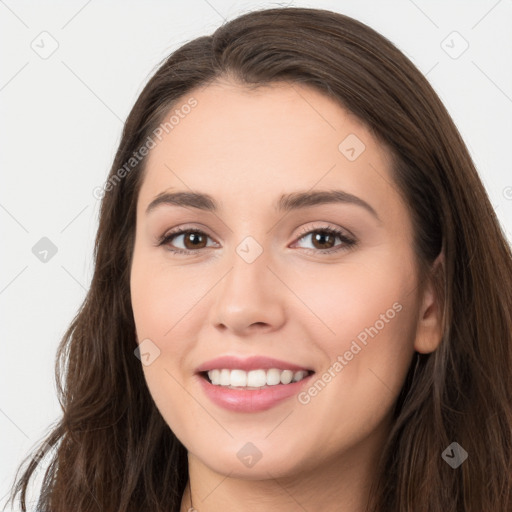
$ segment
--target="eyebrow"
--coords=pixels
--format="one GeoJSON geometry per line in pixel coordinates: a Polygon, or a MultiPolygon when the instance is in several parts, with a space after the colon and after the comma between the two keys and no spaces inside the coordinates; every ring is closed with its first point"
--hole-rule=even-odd
{"type": "MultiPolygon", "coordinates": [[[[325,204],[332,204],[339,203],[356,205],[365,209],[380,221],[378,214],[372,206],[362,199],[354,195],[341,190],[326,190],[322,191],[299,191],[281,195],[274,207],[277,212],[287,212],[304,208],[325,204]]],[[[194,208],[211,212],[216,212],[220,209],[219,205],[213,197],[207,194],[198,192],[165,192],[158,195],[151,201],[146,210],[146,215],[161,205],[173,205],[188,208],[194,208]]]]}

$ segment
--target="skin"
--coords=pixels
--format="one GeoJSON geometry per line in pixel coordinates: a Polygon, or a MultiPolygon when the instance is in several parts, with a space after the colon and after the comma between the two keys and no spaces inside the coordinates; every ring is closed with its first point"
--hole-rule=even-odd
{"type": "MultiPolygon", "coordinates": [[[[388,152],[357,119],[328,97],[310,87],[281,83],[250,90],[234,82],[220,81],[191,93],[198,103],[150,153],[137,204],[136,236],[131,273],[131,296],[138,340],[151,339],[161,354],[143,370],[150,391],[164,419],[188,450],[192,503],[198,511],[279,511],[314,510],[355,512],[363,510],[379,456],[391,424],[390,416],[415,351],[427,353],[436,349],[442,336],[437,301],[430,281],[420,287],[410,214],[393,182],[388,152]],[[314,369],[318,377],[330,368],[364,329],[374,325],[395,303],[402,307],[352,359],[305,405],[294,396],[267,411],[244,413],[228,411],[212,403],[201,389],[195,369],[204,362],[220,355],[265,355],[314,369]],[[341,189],[362,199],[376,211],[378,219],[360,205],[336,203],[318,205],[278,214],[273,205],[280,195],[297,191],[341,189]],[[211,194],[222,207],[215,213],[173,205],[161,205],[146,215],[148,204],[161,192],[193,191],[211,194]],[[208,234],[197,254],[173,254],[168,248],[193,249],[190,237],[178,236],[166,246],[157,246],[158,238],[181,225],[208,234]],[[337,237],[316,244],[314,236],[305,232],[335,226],[356,237],[357,245],[348,249],[337,237]],[[367,146],[357,159],[350,162],[337,146],[350,134],[354,134],[367,146]],[[246,236],[254,237],[264,252],[249,264],[235,250],[246,236]],[[236,453],[249,441],[263,454],[252,468],[241,463],[236,453]],[[321,249],[334,246],[343,249],[326,254],[321,249]]],[[[180,510],[190,509],[188,484],[180,510]]]]}

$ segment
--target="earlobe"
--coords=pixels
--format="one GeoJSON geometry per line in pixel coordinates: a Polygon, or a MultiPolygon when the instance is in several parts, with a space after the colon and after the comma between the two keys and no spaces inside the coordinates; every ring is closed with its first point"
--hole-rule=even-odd
{"type": "Polygon", "coordinates": [[[444,274],[445,270],[444,261],[444,252],[441,252],[434,262],[427,282],[424,287],[423,295],[421,298],[420,307],[418,313],[418,320],[414,347],[417,352],[425,354],[431,353],[437,349],[442,339],[443,333],[443,306],[444,302],[443,291],[444,287],[438,284],[444,282],[444,274]]]}

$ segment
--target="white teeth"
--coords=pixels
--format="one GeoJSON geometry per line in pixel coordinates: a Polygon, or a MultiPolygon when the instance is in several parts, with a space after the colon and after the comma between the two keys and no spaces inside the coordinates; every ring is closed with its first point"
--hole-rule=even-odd
{"type": "Polygon", "coordinates": [[[267,386],[272,386],[281,384],[285,385],[293,382],[297,382],[309,375],[307,371],[300,371],[294,372],[290,370],[282,370],[273,368],[268,370],[261,369],[253,370],[248,372],[238,369],[228,370],[230,369],[216,369],[208,371],[208,376],[212,384],[230,387],[238,387],[261,388],[267,386]]]}
{"type": "Polygon", "coordinates": [[[303,379],[307,374],[307,372],[303,371],[299,371],[295,373],[294,372],[293,381],[296,382],[297,382],[303,379]]]}
{"type": "Polygon", "coordinates": [[[229,369],[224,369],[220,371],[220,375],[219,384],[225,386],[230,385],[230,373],[231,373],[229,369]]]}
{"type": "Polygon", "coordinates": [[[268,369],[267,374],[266,381],[267,385],[271,386],[275,385],[280,384],[280,379],[281,371],[277,369],[268,369]]]}
{"type": "Polygon", "coordinates": [[[247,373],[247,387],[261,387],[266,385],[267,381],[266,371],[262,369],[258,370],[252,370],[247,373]]]}
{"type": "Polygon", "coordinates": [[[290,370],[286,370],[281,373],[280,378],[281,384],[289,384],[293,379],[293,372],[290,370]]]}
{"type": "Polygon", "coordinates": [[[240,387],[246,387],[247,385],[247,372],[243,371],[244,370],[233,369],[232,371],[231,369],[230,380],[230,384],[231,386],[240,387]]]}
{"type": "Polygon", "coordinates": [[[220,383],[220,374],[221,374],[220,370],[216,369],[209,372],[208,371],[208,375],[212,383],[212,384],[219,385],[220,383]]]}

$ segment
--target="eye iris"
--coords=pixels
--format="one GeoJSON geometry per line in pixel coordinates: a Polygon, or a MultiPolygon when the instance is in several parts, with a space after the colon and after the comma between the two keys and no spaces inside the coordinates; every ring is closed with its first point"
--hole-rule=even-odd
{"type": "Polygon", "coordinates": [[[202,235],[198,233],[194,232],[189,232],[184,235],[184,242],[187,249],[195,249],[204,247],[204,245],[200,247],[199,246],[201,243],[201,239],[203,239],[202,242],[205,242],[205,237],[202,235]],[[187,247],[187,242],[191,242],[192,243],[192,247],[187,247]]]}
{"type": "Polygon", "coordinates": [[[324,249],[333,247],[334,243],[334,237],[332,234],[325,232],[318,232],[315,234],[313,234],[313,239],[315,243],[319,242],[322,247],[319,247],[320,249],[324,249]],[[325,247],[326,242],[325,240],[326,238],[330,238],[330,243],[327,242],[328,247],[325,247]]]}

